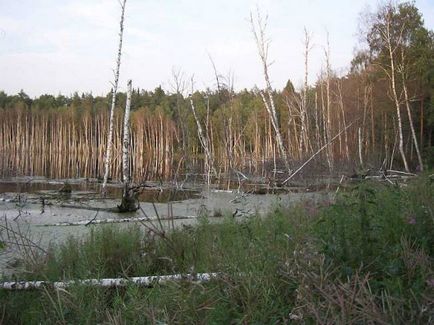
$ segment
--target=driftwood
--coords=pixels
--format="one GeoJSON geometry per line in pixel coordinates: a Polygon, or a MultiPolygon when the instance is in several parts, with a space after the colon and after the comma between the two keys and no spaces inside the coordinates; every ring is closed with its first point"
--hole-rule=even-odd
{"type": "Polygon", "coordinates": [[[49,281],[18,281],[4,282],[0,283],[0,289],[9,290],[32,290],[46,288],[65,289],[75,285],[79,285],[93,287],[103,287],[107,288],[120,287],[124,287],[130,284],[146,287],[151,287],[157,284],[162,284],[170,282],[175,282],[184,281],[204,283],[218,277],[219,273],[200,273],[196,274],[184,274],[162,275],[138,277],[124,278],[89,279],[78,280],[60,281],[53,282],[49,281]]]}
{"type": "Polygon", "coordinates": [[[40,227],[59,226],[86,226],[92,224],[106,224],[136,222],[158,221],[159,220],[163,221],[172,220],[197,219],[197,216],[172,216],[170,217],[151,217],[153,218],[145,217],[130,218],[112,219],[98,219],[84,220],[73,222],[62,222],[50,224],[41,224],[35,225],[40,227]]]}

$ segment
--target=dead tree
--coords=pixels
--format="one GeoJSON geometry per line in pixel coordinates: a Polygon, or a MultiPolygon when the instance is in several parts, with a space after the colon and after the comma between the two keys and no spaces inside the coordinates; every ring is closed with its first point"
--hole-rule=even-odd
{"type": "Polygon", "coordinates": [[[112,89],[112,99],[110,111],[109,131],[108,136],[105,157],[105,169],[102,189],[105,192],[108,179],[109,175],[109,170],[111,165],[113,146],[113,134],[114,114],[116,102],[116,98],[118,86],[119,77],[121,61],[122,47],[123,40],[124,22],[124,16],[125,12],[126,0],[123,0],[121,4],[121,15],[120,24],[119,41],[117,57],[116,64],[116,69],[114,73],[114,81],[112,89]]]}
{"type": "MultiPolygon", "coordinates": [[[[330,49],[329,37],[329,33],[327,31],[327,47],[324,51],[326,62],[326,106],[325,104],[326,111],[324,112],[325,116],[324,122],[325,128],[325,132],[324,137],[328,140],[324,141],[326,142],[330,141],[331,137],[332,124],[331,115],[331,94],[330,90],[331,76],[330,49]]],[[[326,155],[328,164],[330,170],[333,170],[334,161],[333,160],[333,146],[328,146],[326,151],[326,155]]]]}
{"type": "Polygon", "coordinates": [[[127,96],[124,117],[123,131],[122,152],[123,186],[124,186],[122,199],[121,204],[118,208],[120,212],[128,212],[135,211],[139,208],[137,198],[133,188],[130,185],[131,180],[129,158],[130,154],[130,131],[129,133],[130,125],[130,113],[132,90],[132,81],[129,79],[127,87],[127,96]]]}
{"type": "Polygon", "coordinates": [[[204,151],[205,155],[205,167],[207,174],[207,182],[209,183],[210,179],[209,178],[212,171],[215,175],[217,174],[214,167],[212,154],[210,146],[209,136],[207,136],[203,130],[201,123],[198,117],[192,96],[193,96],[193,88],[194,81],[193,83],[193,76],[191,79],[192,91],[189,97],[191,110],[192,110],[193,116],[197,126],[197,130],[198,136],[201,146],[204,151]]]}
{"type": "Polygon", "coordinates": [[[270,65],[268,61],[269,40],[267,38],[265,33],[267,24],[267,17],[264,22],[258,10],[256,23],[251,12],[250,19],[252,29],[252,32],[254,36],[263,68],[263,73],[265,81],[265,91],[259,91],[272,124],[276,136],[276,140],[280,153],[280,155],[283,160],[288,173],[291,174],[291,169],[288,160],[287,152],[285,148],[280,130],[276,109],[273,97],[271,84],[268,69],[270,65]]]}
{"type": "Polygon", "coordinates": [[[308,65],[309,53],[312,47],[311,44],[311,36],[306,28],[304,30],[305,37],[304,40],[304,66],[305,70],[304,77],[304,84],[302,93],[301,110],[300,112],[301,122],[300,150],[304,150],[306,154],[309,150],[309,137],[308,128],[309,124],[308,117],[307,106],[308,99],[307,101],[308,81],[308,65]]]}

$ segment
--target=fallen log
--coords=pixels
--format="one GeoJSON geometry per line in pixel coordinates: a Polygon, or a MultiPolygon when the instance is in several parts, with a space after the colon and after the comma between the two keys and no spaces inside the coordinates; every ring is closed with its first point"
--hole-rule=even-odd
{"type": "Polygon", "coordinates": [[[124,287],[130,284],[146,287],[151,287],[157,284],[162,284],[170,282],[175,282],[184,281],[204,283],[218,277],[219,273],[200,273],[196,274],[184,274],[162,275],[138,277],[124,278],[87,279],[80,280],[58,281],[54,282],[48,281],[22,281],[0,282],[0,289],[9,290],[32,290],[45,288],[64,289],[72,286],[79,285],[93,287],[103,287],[107,288],[118,287],[124,287]]]}
{"type": "Polygon", "coordinates": [[[139,222],[156,221],[160,220],[161,221],[173,220],[196,219],[198,216],[173,216],[171,217],[151,217],[153,218],[145,217],[130,218],[112,219],[106,219],[84,220],[73,222],[63,222],[48,224],[40,224],[34,225],[39,227],[60,226],[84,226],[94,224],[105,224],[118,223],[139,222]]]}
{"type": "Polygon", "coordinates": [[[410,176],[417,176],[417,174],[406,172],[395,170],[387,170],[386,172],[389,174],[398,174],[410,176]]]}
{"type": "Polygon", "coordinates": [[[352,122],[337,134],[329,141],[324,145],[307,160],[296,170],[289,175],[282,183],[283,186],[297,174],[314,158],[323,150],[329,146],[332,142],[338,138],[340,134],[341,134],[345,131],[356,122],[359,118],[358,118],[352,122]]]}

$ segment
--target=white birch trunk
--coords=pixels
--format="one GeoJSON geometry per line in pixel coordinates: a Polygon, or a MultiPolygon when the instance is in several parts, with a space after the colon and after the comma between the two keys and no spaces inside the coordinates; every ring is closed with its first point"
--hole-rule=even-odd
{"type": "Polygon", "coordinates": [[[188,281],[201,283],[206,282],[218,277],[219,273],[200,273],[196,274],[184,274],[162,275],[138,277],[124,278],[89,279],[78,280],[60,281],[53,282],[47,281],[22,281],[0,282],[0,288],[6,290],[32,290],[45,288],[64,289],[74,286],[104,287],[108,288],[119,287],[124,287],[130,284],[147,287],[151,287],[157,284],[162,284],[170,282],[188,281]]]}
{"type": "Polygon", "coordinates": [[[262,63],[263,69],[263,73],[266,85],[265,90],[266,96],[261,91],[261,96],[270,118],[276,137],[276,141],[279,148],[281,158],[284,160],[285,166],[289,174],[291,174],[291,169],[289,165],[287,153],[285,148],[280,130],[278,121],[277,114],[272,93],[272,89],[268,71],[268,42],[266,38],[265,32],[266,26],[266,20],[264,23],[258,11],[257,24],[257,28],[251,13],[251,21],[252,31],[255,38],[260,58],[262,63]]]}
{"type": "Polygon", "coordinates": [[[168,217],[160,216],[161,217],[156,216],[154,217],[142,217],[109,219],[92,219],[84,220],[73,222],[63,222],[48,224],[40,224],[36,225],[37,227],[72,226],[81,226],[92,225],[105,224],[126,223],[145,222],[158,221],[175,220],[196,219],[198,216],[172,216],[168,217]]]}
{"type": "Polygon", "coordinates": [[[303,150],[303,145],[306,154],[309,150],[309,142],[308,125],[307,102],[308,80],[308,63],[310,47],[310,36],[308,32],[305,27],[304,31],[305,35],[305,41],[304,64],[305,71],[304,76],[304,84],[302,98],[302,102],[300,115],[301,119],[301,125],[300,150],[303,150]]]}
{"type": "Polygon", "coordinates": [[[130,109],[131,105],[132,87],[132,82],[133,81],[129,80],[127,86],[127,96],[124,116],[123,135],[122,161],[123,167],[123,181],[125,186],[127,187],[129,186],[130,178],[129,157],[130,135],[130,109]]]}
{"type": "Polygon", "coordinates": [[[358,148],[359,160],[361,168],[363,168],[364,164],[363,163],[362,146],[362,140],[361,129],[359,126],[358,131],[358,148]]]}
{"type": "Polygon", "coordinates": [[[345,131],[344,133],[345,149],[345,153],[347,161],[350,161],[349,149],[348,142],[348,135],[346,127],[346,120],[344,106],[342,91],[342,86],[341,82],[338,83],[339,99],[339,105],[340,105],[343,122],[343,126],[345,131]]]}
{"type": "Polygon", "coordinates": [[[405,78],[404,67],[404,63],[405,59],[404,54],[402,49],[401,52],[401,61],[402,59],[401,65],[402,63],[401,72],[402,82],[406,107],[407,112],[411,131],[412,136],[416,152],[418,158],[418,162],[420,167],[420,170],[423,171],[423,163],[416,134],[414,127],[414,125],[410,107],[409,103],[409,99],[407,87],[405,78]]]}
{"type": "MultiPolygon", "coordinates": [[[[327,32],[327,48],[325,52],[326,60],[326,109],[327,107],[326,114],[326,126],[325,130],[327,140],[328,142],[331,138],[331,101],[330,88],[331,74],[330,53],[329,36],[327,32]]],[[[333,146],[328,146],[326,151],[329,168],[332,171],[334,163],[333,160],[333,146]]]]}
{"type": "Polygon", "coordinates": [[[397,117],[398,124],[399,140],[399,149],[404,165],[405,170],[409,173],[409,169],[407,161],[404,150],[404,146],[402,125],[402,121],[401,116],[399,99],[397,93],[396,87],[395,72],[395,60],[393,56],[395,49],[392,48],[391,37],[391,32],[390,30],[391,26],[390,15],[386,19],[386,31],[382,34],[387,44],[389,56],[390,66],[390,75],[389,75],[391,83],[392,93],[395,105],[397,117]]]}
{"type": "Polygon", "coordinates": [[[331,144],[336,139],[347,129],[352,125],[356,122],[356,120],[352,122],[346,127],[346,129],[342,130],[337,134],[330,140],[324,145],[307,160],[296,170],[286,179],[282,182],[283,186],[297,174],[314,158],[323,150],[331,144]]]}
{"type": "Polygon", "coordinates": [[[123,38],[124,24],[124,19],[126,0],[123,0],[121,7],[121,15],[120,26],[119,41],[117,59],[116,64],[115,77],[113,85],[112,94],[112,99],[110,111],[109,130],[108,138],[107,142],[105,158],[105,169],[103,183],[102,187],[104,192],[105,191],[109,175],[109,172],[111,164],[113,147],[113,130],[115,103],[116,105],[116,97],[118,88],[118,84],[120,71],[121,59],[123,38]]]}
{"type": "Polygon", "coordinates": [[[205,152],[205,155],[206,161],[205,161],[207,169],[210,171],[211,169],[216,175],[216,171],[214,170],[212,158],[212,153],[211,155],[209,144],[207,140],[207,137],[205,137],[203,129],[201,124],[196,113],[196,111],[193,100],[191,94],[190,99],[190,105],[197,127],[198,137],[202,147],[205,152]]]}

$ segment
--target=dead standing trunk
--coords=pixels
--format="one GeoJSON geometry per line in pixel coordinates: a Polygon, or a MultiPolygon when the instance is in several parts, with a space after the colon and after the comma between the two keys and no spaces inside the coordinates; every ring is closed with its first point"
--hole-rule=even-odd
{"type": "Polygon", "coordinates": [[[113,136],[114,128],[113,130],[114,118],[114,113],[116,101],[116,97],[118,86],[119,77],[121,61],[122,45],[123,41],[124,19],[126,0],[121,3],[121,16],[120,25],[119,42],[117,58],[116,64],[115,77],[113,85],[112,94],[112,99],[110,111],[109,130],[105,158],[105,169],[102,189],[104,193],[106,191],[106,187],[109,175],[109,172],[111,164],[113,147],[113,136]]]}
{"type": "Polygon", "coordinates": [[[301,120],[301,129],[300,146],[300,150],[303,150],[303,145],[305,153],[308,153],[310,145],[309,140],[310,140],[308,127],[309,125],[307,108],[308,106],[307,94],[308,90],[308,65],[309,53],[311,49],[311,38],[309,33],[305,27],[304,31],[305,35],[304,46],[305,44],[304,59],[304,84],[302,94],[302,102],[300,114],[301,120]]]}
{"type": "MultiPolygon", "coordinates": [[[[331,96],[330,92],[331,74],[330,51],[329,35],[327,31],[327,47],[324,52],[325,52],[326,64],[326,120],[323,122],[326,124],[325,131],[325,136],[328,142],[331,138],[332,121],[331,118],[331,96]]],[[[332,145],[328,146],[326,151],[327,159],[330,171],[332,171],[334,166],[333,147],[332,145]]]]}
{"type": "Polygon", "coordinates": [[[132,81],[129,79],[127,89],[127,96],[124,117],[123,131],[122,152],[122,162],[123,180],[124,186],[122,199],[121,204],[118,208],[120,212],[130,212],[135,211],[139,208],[138,201],[134,192],[130,185],[131,178],[130,173],[129,162],[130,150],[130,113],[132,90],[132,81]]]}
{"type": "Polygon", "coordinates": [[[291,174],[292,171],[289,165],[287,153],[284,145],[282,136],[280,131],[278,119],[272,92],[271,82],[270,82],[268,70],[269,65],[268,60],[268,56],[269,42],[266,38],[265,31],[267,23],[263,21],[261,15],[258,13],[256,25],[252,13],[250,19],[252,30],[256,43],[263,68],[263,72],[266,86],[265,88],[265,92],[259,91],[271,121],[276,137],[276,142],[280,151],[280,155],[283,160],[288,173],[291,174]]]}
{"type": "MultiPolygon", "coordinates": [[[[212,154],[210,148],[209,137],[206,136],[204,132],[200,121],[197,115],[192,96],[193,94],[193,89],[192,90],[192,94],[189,97],[190,101],[190,105],[197,127],[198,137],[203,150],[204,150],[205,154],[205,167],[207,171],[207,181],[209,184],[210,178],[210,174],[212,171],[215,175],[217,174],[215,169],[214,168],[212,154]]],[[[192,88],[193,88],[193,80],[192,81],[192,88]]]]}

